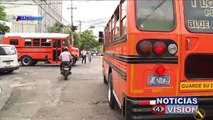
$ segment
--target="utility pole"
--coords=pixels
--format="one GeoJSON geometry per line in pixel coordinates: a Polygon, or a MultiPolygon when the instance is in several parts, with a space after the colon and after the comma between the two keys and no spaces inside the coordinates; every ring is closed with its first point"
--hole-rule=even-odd
{"type": "Polygon", "coordinates": [[[71,9],[71,24],[70,28],[71,34],[71,38],[70,42],[72,46],[74,46],[73,39],[73,29],[72,31],[73,25],[73,9],[78,9],[75,7],[73,7],[73,0],[71,0],[71,7],[66,9],[71,9]]]}
{"type": "Polygon", "coordinates": [[[82,22],[83,21],[79,20],[79,32],[81,32],[81,26],[82,22]]]}

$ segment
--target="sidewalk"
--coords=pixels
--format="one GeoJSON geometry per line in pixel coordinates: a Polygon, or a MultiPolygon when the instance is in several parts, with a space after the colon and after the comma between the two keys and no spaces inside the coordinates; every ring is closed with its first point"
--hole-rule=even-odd
{"type": "Polygon", "coordinates": [[[12,91],[12,89],[8,83],[7,83],[3,80],[1,80],[0,83],[0,111],[1,111],[7,102],[11,95],[12,91]]]}

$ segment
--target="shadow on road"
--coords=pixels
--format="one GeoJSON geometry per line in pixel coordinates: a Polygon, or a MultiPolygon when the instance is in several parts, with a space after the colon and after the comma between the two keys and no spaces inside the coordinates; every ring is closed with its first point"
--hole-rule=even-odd
{"type": "Polygon", "coordinates": [[[0,76],[1,76],[14,75],[18,74],[15,72],[10,73],[6,72],[0,72],[0,76]]]}

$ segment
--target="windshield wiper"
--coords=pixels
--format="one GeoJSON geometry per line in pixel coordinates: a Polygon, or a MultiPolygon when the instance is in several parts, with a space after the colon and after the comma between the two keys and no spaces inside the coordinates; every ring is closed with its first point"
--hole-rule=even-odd
{"type": "Polygon", "coordinates": [[[149,14],[140,22],[142,23],[148,19],[151,15],[154,11],[155,13],[155,10],[159,8],[161,6],[167,1],[165,0],[164,0],[154,8],[152,10],[150,13],[151,14],[149,14]]]}

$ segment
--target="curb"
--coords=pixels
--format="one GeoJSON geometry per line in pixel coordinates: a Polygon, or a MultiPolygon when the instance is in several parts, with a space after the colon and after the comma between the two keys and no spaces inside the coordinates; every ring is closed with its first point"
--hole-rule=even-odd
{"type": "Polygon", "coordinates": [[[0,111],[1,111],[9,99],[12,93],[12,89],[9,84],[3,81],[0,81],[0,90],[1,88],[0,93],[0,111]]]}

